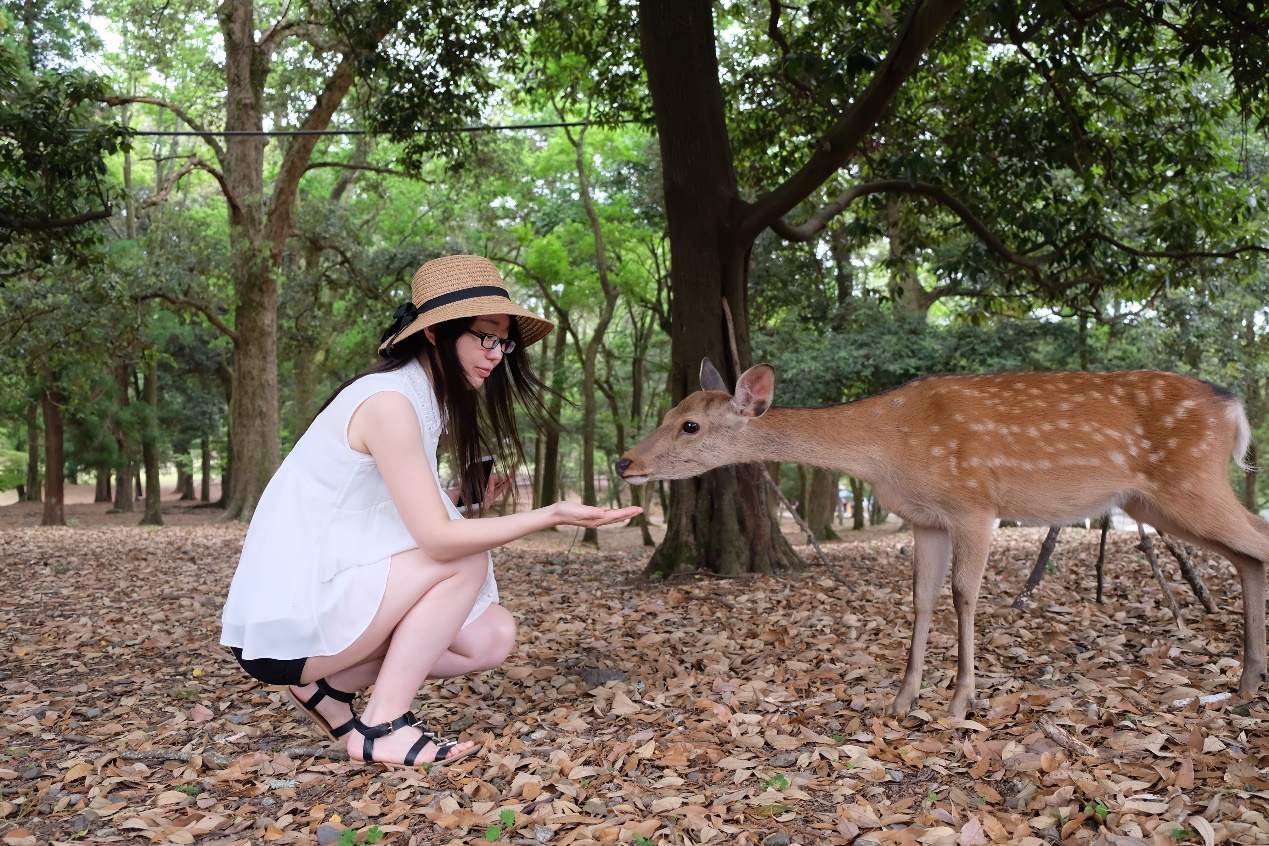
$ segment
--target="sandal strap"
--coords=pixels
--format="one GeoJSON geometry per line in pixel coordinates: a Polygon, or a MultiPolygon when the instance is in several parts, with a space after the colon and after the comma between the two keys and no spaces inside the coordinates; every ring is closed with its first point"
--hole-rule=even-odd
{"type": "Polygon", "coordinates": [[[323,678],[319,678],[315,683],[318,687],[320,692],[334,700],[348,704],[352,704],[356,697],[356,692],[347,692],[339,690],[333,687],[323,678]]]}
{"type": "MultiPolygon", "coordinates": [[[[404,765],[408,767],[414,767],[417,757],[429,743],[436,743],[436,736],[429,732],[423,731],[420,738],[410,749],[404,759],[404,765]]],[[[439,751],[433,761],[441,759],[439,751]]]]}
{"type": "Polygon", "coordinates": [[[415,724],[418,720],[413,713],[407,712],[391,721],[371,726],[366,725],[360,718],[355,716],[351,722],[358,732],[363,735],[363,761],[373,762],[373,744],[378,739],[415,724]]]}
{"type": "Polygon", "coordinates": [[[331,686],[323,679],[318,679],[315,683],[318,689],[308,700],[300,700],[306,709],[313,711],[318,703],[327,698],[352,705],[357,694],[338,690],[331,686]]]}
{"type": "Polygon", "coordinates": [[[337,739],[342,737],[352,731],[355,726],[356,719],[350,719],[350,720],[337,727],[330,728],[330,734],[337,739]]]}

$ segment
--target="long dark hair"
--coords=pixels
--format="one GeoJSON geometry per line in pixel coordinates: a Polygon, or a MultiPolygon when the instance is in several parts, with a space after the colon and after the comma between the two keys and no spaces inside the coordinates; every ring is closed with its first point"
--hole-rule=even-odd
{"type": "Polygon", "coordinates": [[[542,400],[542,394],[552,390],[532,372],[517,320],[512,317],[508,337],[517,344],[513,353],[504,355],[500,366],[494,368],[480,390],[472,390],[457,355],[456,342],[471,326],[475,317],[466,317],[432,325],[436,338],[434,345],[423,330],[393,343],[375,365],[341,384],[319,410],[319,414],[347,387],[364,376],[399,370],[421,355],[430,365],[430,376],[445,423],[443,439],[459,478],[463,502],[482,502],[487,481],[481,469],[481,457],[493,455],[500,472],[513,472],[527,462],[518,433],[514,404],[517,400],[535,422],[540,424],[551,418],[542,400]]]}

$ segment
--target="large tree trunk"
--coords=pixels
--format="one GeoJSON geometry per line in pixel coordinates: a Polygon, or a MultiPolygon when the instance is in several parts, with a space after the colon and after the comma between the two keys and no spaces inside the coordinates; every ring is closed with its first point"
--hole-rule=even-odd
{"type": "Polygon", "coordinates": [[[45,495],[41,526],[62,526],[66,525],[64,509],[64,428],[60,408],[61,400],[55,384],[50,381],[41,392],[41,406],[43,414],[45,449],[45,495]]]}
{"type": "MultiPolygon", "coordinates": [[[[224,519],[249,520],[266,484],[280,463],[279,413],[277,395],[277,318],[278,298],[276,278],[265,242],[264,153],[267,140],[259,136],[231,135],[225,138],[223,170],[228,195],[232,276],[236,300],[230,455],[233,471],[224,519]]],[[[269,58],[255,43],[254,12],[252,0],[225,0],[217,10],[225,48],[226,106],[225,130],[258,132],[263,129],[263,93],[269,58]]]]}
{"type": "Polygon", "coordinates": [[[162,511],[162,495],[157,441],[159,436],[157,417],[158,391],[157,361],[151,357],[146,366],[143,388],[143,397],[152,414],[143,433],[142,450],[145,473],[145,505],[141,525],[163,526],[162,511]]]}
{"type": "MultiPolygon", "coordinates": [[[[736,379],[721,302],[726,298],[735,322],[737,352],[742,368],[751,362],[747,317],[746,260],[751,243],[741,241],[732,221],[733,207],[740,203],[725,120],[714,39],[713,4],[707,0],[640,0],[641,45],[655,112],[662,163],[672,265],[671,398],[675,404],[697,388],[700,359],[709,356],[724,374],[736,379]]],[[[704,568],[723,573],[765,572],[802,565],[770,516],[760,467],[754,464],[715,469],[704,476],[672,482],[666,536],[647,567],[648,572],[667,575],[704,568]]]]}
{"type": "Polygon", "coordinates": [[[39,409],[35,403],[30,403],[27,408],[26,418],[28,458],[26,484],[23,498],[29,502],[38,502],[41,498],[40,466],[39,427],[39,409]]]}

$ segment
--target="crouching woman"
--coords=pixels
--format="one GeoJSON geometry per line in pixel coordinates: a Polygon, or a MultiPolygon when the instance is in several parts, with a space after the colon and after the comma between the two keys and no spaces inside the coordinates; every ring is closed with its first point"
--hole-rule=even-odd
{"type": "Polygon", "coordinates": [[[413,277],[411,302],[399,307],[379,349],[381,363],[340,387],[296,444],[266,488],[255,511],[222,616],[222,644],[229,646],[246,672],[266,684],[286,686],[295,703],[333,739],[345,741],[350,759],[410,766],[453,761],[476,750],[472,744],[443,740],[419,726],[409,707],[424,682],[498,667],[514,647],[515,623],[499,599],[489,550],[543,529],[561,525],[595,527],[630,519],[640,508],[606,509],[562,501],[536,510],[477,520],[464,520],[455,503],[491,501],[511,481],[506,476],[483,477],[480,458],[494,454],[498,467],[515,468],[524,462],[512,403],[518,399],[530,414],[542,415],[541,383],[531,371],[524,349],[550,332],[553,325],[511,301],[496,266],[479,256],[450,256],[426,262],[413,277]],[[455,466],[466,469],[455,492],[440,485],[436,452],[443,437],[455,466]],[[351,712],[355,692],[372,688],[361,716],[351,712]]]}

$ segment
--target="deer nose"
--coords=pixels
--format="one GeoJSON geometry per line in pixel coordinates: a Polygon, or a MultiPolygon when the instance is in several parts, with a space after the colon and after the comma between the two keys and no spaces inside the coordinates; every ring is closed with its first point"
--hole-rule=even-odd
{"type": "Polygon", "coordinates": [[[623,457],[615,463],[614,467],[616,474],[624,479],[626,472],[632,463],[630,459],[623,457]]]}

